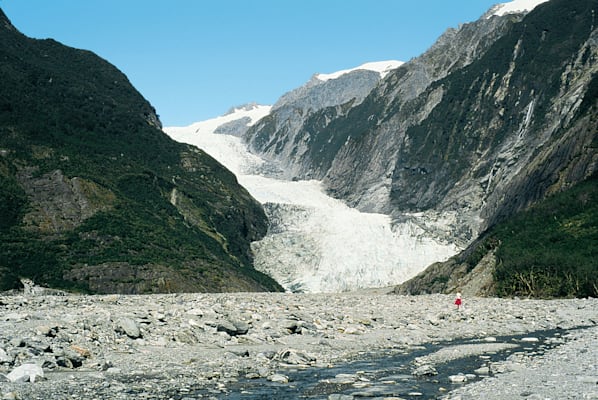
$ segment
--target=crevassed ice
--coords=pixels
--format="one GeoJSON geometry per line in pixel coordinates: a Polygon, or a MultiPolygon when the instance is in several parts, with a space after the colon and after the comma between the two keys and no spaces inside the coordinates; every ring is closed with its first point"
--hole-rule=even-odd
{"type": "MultiPolygon", "coordinates": [[[[380,287],[398,284],[414,276],[433,262],[445,260],[460,250],[454,245],[439,243],[425,235],[415,224],[407,222],[392,228],[390,218],[383,214],[362,213],[325,194],[319,181],[286,181],[254,173],[265,162],[249,152],[238,137],[213,133],[219,124],[213,120],[177,128],[165,128],[165,132],[176,140],[196,145],[214,157],[237,175],[239,182],[270,211],[271,230],[265,238],[253,244],[256,268],[270,275],[290,291],[313,292],[337,292],[372,287],[380,287]]],[[[245,116],[239,109],[238,118],[245,116]]],[[[229,115],[225,122],[231,121],[229,115]]]]}

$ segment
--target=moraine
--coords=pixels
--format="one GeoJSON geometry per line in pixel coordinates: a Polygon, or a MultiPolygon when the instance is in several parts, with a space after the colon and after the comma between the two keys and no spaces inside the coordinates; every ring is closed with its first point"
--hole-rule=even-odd
{"type": "Polygon", "coordinates": [[[368,391],[365,380],[380,376],[379,382],[370,385],[378,390],[382,381],[398,381],[428,365],[437,371],[450,398],[505,398],[495,395],[497,385],[510,386],[511,394],[524,392],[558,398],[598,395],[596,361],[598,354],[598,299],[542,300],[517,300],[482,298],[464,298],[464,309],[458,312],[452,303],[454,297],[445,295],[397,296],[370,292],[335,294],[276,294],[268,293],[77,296],[0,296],[1,317],[0,322],[0,399],[88,398],[109,399],[142,398],[194,398],[193,393],[207,393],[214,398],[238,395],[247,382],[273,382],[284,387],[307,385],[294,370],[336,375],[314,379],[321,384],[310,389],[334,395],[325,380],[362,380],[363,388],[351,387],[352,393],[368,391]],[[517,335],[518,340],[509,342],[525,348],[545,345],[539,331],[556,330],[561,336],[550,336],[558,346],[552,349],[548,347],[531,357],[518,349],[504,362],[488,361],[495,376],[472,383],[473,377],[463,386],[448,383],[450,376],[469,373],[484,377],[484,371],[475,372],[464,365],[450,373],[443,367],[471,355],[479,358],[474,369],[484,368],[483,357],[506,349],[500,336],[517,335]],[[31,382],[26,377],[11,383],[7,377],[19,366],[32,364],[42,369],[44,375],[31,382]],[[387,356],[403,357],[416,354],[421,358],[406,360],[409,368],[393,372],[387,356]],[[349,361],[371,363],[375,355],[379,361],[367,368],[352,368],[349,361]],[[394,377],[373,374],[386,367],[394,377]]]}

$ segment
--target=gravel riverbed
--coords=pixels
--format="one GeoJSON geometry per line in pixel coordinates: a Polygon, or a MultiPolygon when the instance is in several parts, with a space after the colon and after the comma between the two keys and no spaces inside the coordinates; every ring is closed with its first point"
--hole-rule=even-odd
{"type": "MultiPolygon", "coordinates": [[[[282,294],[262,293],[76,296],[11,295],[0,296],[0,399],[173,399],[226,398],[238,390],[240,381],[261,380],[283,386],[293,384],[287,371],[329,368],[376,353],[407,352],[429,343],[448,342],[444,348],[420,358],[409,367],[412,376],[431,376],[449,361],[474,355],[482,357],[509,348],[511,344],[496,342],[496,336],[523,335],[522,341],[537,342],[534,332],[553,330],[564,332],[553,339],[552,346],[541,354],[514,353],[502,361],[481,365],[475,374],[485,378],[469,384],[467,373],[454,376],[434,395],[410,393],[408,398],[488,399],[598,399],[598,299],[534,300],[484,298],[464,298],[462,310],[455,310],[452,297],[444,295],[402,296],[375,293],[312,294],[282,294]],[[462,339],[479,339],[473,344],[451,346],[449,342],[462,339]]],[[[338,376],[340,388],[355,387],[354,394],[322,393],[324,399],[351,399],[367,396],[368,380],[355,377],[338,376]]]]}

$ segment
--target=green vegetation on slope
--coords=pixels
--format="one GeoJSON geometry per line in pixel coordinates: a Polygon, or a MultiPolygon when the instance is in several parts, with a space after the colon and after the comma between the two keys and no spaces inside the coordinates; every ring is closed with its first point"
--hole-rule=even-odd
{"type": "Polygon", "coordinates": [[[479,295],[497,295],[503,297],[515,296],[544,298],[565,297],[598,297],[598,174],[567,190],[553,195],[491,228],[461,253],[442,263],[435,263],[417,276],[397,287],[394,292],[401,294],[450,293],[466,290],[479,295]],[[484,277],[492,272],[490,281],[484,277]]]}
{"type": "Polygon", "coordinates": [[[184,282],[175,282],[172,286],[196,291],[281,290],[280,286],[270,278],[253,269],[249,243],[265,235],[267,220],[261,207],[237,182],[235,176],[208,155],[197,149],[175,142],[162,132],[154,109],[130,84],[125,76],[113,66],[90,52],[69,48],[51,40],[36,40],[25,37],[13,28],[0,9],[0,290],[17,287],[19,277],[33,278],[36,282],[62,288],[93,290],[86,282],[68,280],[65,273],[74,268],[111,263],[131,265],[131,275],[135,275],[136,266],[156,265],[182,273],[184,282]],[[173,200],[173,192],[184,201],[184,208],[173,200]]]}
{"type": "Polygon", "coordinates": [[[598,175],[565,192],[553,196],[504,223],[497,225],[490,234],[500,242],[497,251],[498,261],[495,274],[497,285],[497,294],[502,296],[513,295],[540,297],[598,297],[598,175]]]}
{"type": "Polygon", "coordinates": [[[478,263],[482,256],[492,249],[496,250],[497,263],[494,275],[496,294],[500,296],[525,296],[546,298],[555,297],[598,297],[598,176],[595,176],[568,190],[551,196],[527,210],[519,213],[510,219],[491,228],[462,260],[472,268],[478,263]]]}

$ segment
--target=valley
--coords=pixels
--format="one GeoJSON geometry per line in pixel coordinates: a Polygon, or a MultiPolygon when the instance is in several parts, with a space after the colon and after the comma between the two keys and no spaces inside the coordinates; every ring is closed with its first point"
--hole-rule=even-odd
{"type": "Polygon", "coordinates": [[[240,183],[264,206],[270,222],[268,235],[251,245],[255,253],[255,268],[271,276],[287,290],[295,292],[340,292],[372,287],[383,287],[397,284],[414,276],[432,262],[446,259],[460,250],[457,246],[440,242],[425,236],[425,232],[414,221],[393,225],[389,216],[377,213],[366,213],[347,206],[343,201],[327,196],[320,181],[312,180],[289,180],[281,177],[280,168],[249,152],[240,137],[243,131],[234,134],[217,133],[218,127],[247,119],[250,125],[265,113],[264,106],[250,106],[236,109],[231,113],[216,119],[202,122],[186,127],[166,127],[165,131],[175,140],[194,145],[212,155],[235,174],[240,183]]]}

